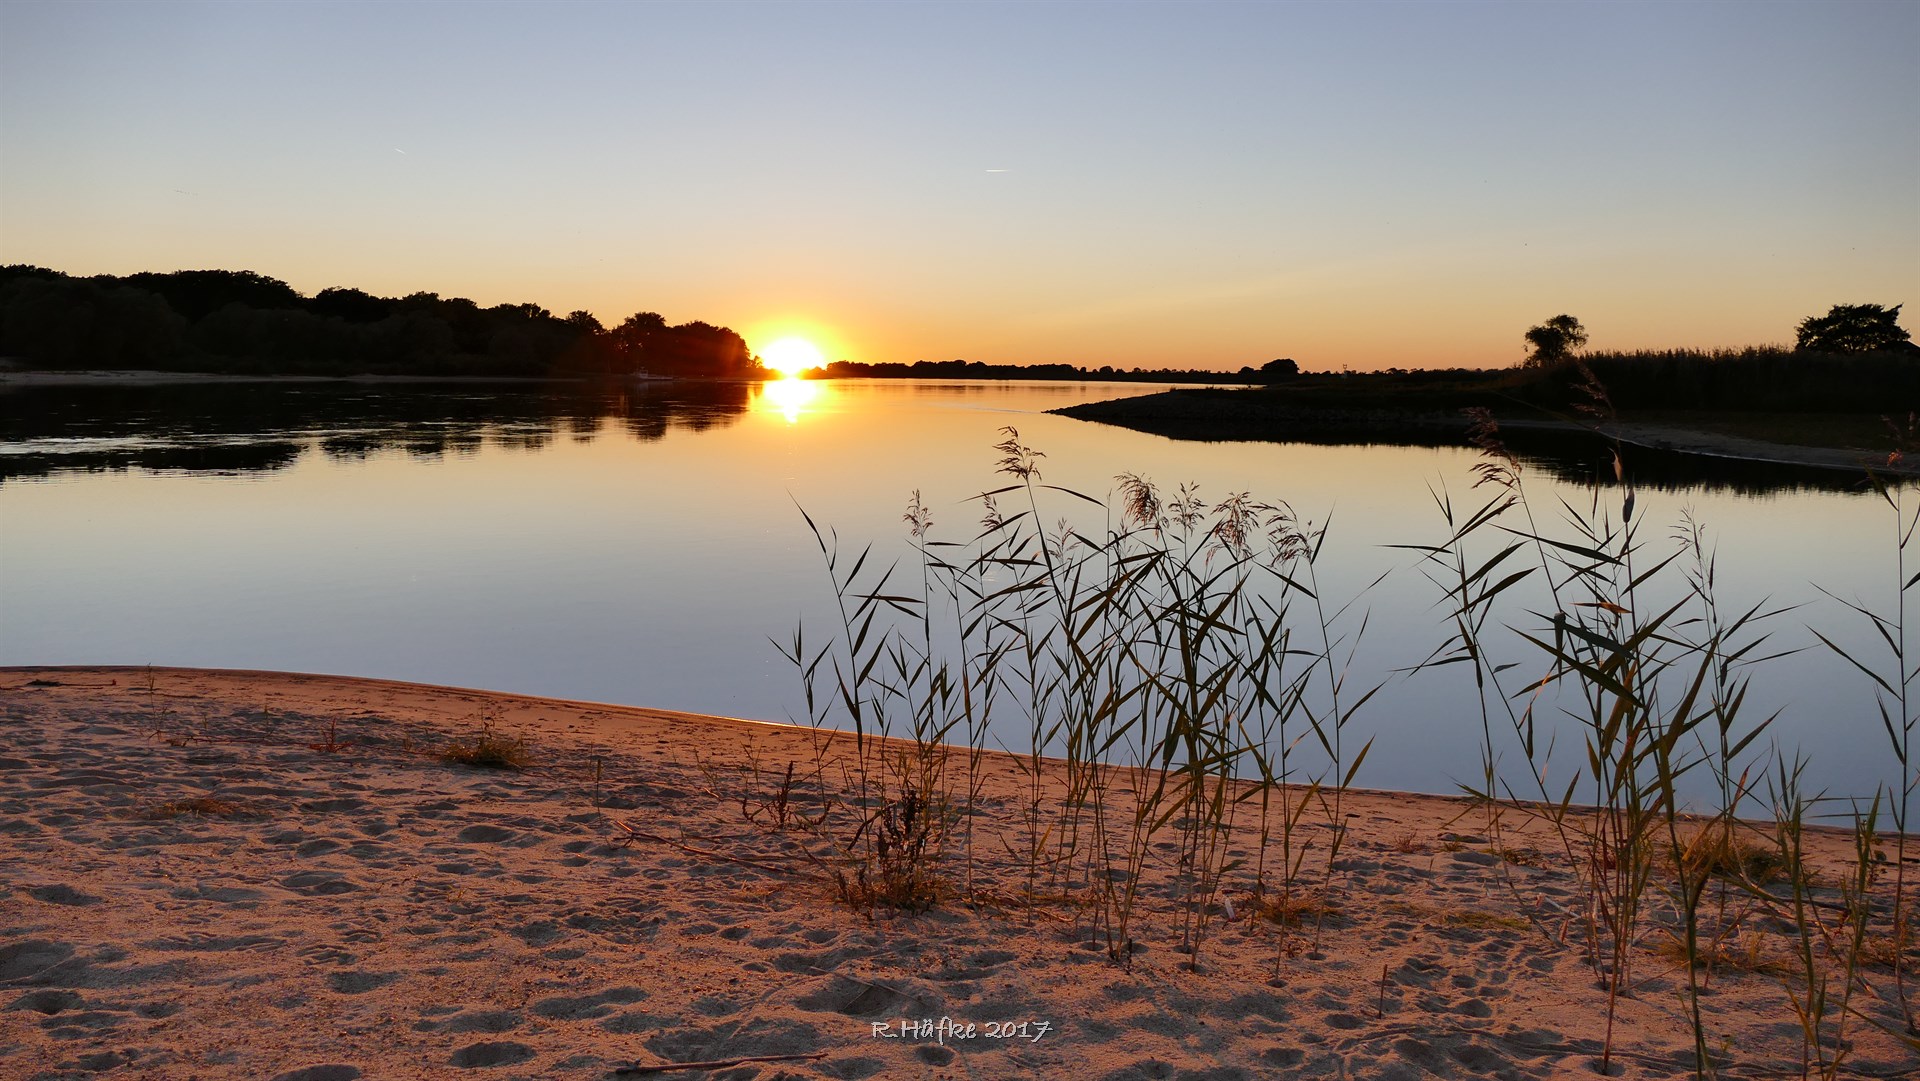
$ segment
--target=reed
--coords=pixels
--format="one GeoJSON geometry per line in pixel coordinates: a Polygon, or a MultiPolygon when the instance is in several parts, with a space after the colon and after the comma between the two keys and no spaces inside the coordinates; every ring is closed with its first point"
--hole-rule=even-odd
{"type": "MultiPolygon", "coordinates": [[[[1133,957],[1143,912],[1164,913],[1187,964],[1201,970],[1208,936],[1221,919],[1269,929],[1277,969],[1342,913],[1343,800],[1372,748],[1349,735],[1378,688],[1351,682],[1367,630],[1366,594],[1329,598],[1319,575],[1329,528],[1241,492],[1210,500],[1189,484],[1165,492],[1145,477],[1122,473],[1103,497],[1046,483],[1043,456],[1009,427],[995,447],[1002,484],[976,496],[978,527],[957,541],[938,538],[932,508],[915,491],[903,515],[912,562],[880,564],[869,545],[847,559],[835,535],[806,517],[829,574],[839,621],[824,645],[800,628],[780,651],[797,668],[821,743],[851,739],[836,797],[816,762],[816,825],[844,899],[870,913],[952,902],[1062,919],[1118,964],[1133,957]],[[1009,836],[976,838],[983,771],[996,750],[1022,770],[1024,800],[1009,836]],[[1064,797],[1041,781],[1056,766],[1064,773],[1064,797]]],[[[1800,791],[1798,765],[1765,741],[1780,714],[1757,715],[1748,704],[1754,670],[1795,651],[1774,641],[1784,605],[1723,606],[1716,550],[1705,525],[1685,513],[1665,539],[1649,527],[1621,459],[1581,497],[1536,497],[1488,415],[1474,417],[1475,498],[1433,490],[1445,534],[1435,543],[1407,545],[1442,596],[1448,636],[1414,672],[1466,665],[1479,706],[1480,777],[1463,788],[1478,801],[1517,911],[1498,922],[1575,940],[1607,992],[1607,1032],[1596,1066],[1614,1069],[1617,1007],[1644,986],[1649,957],[1678,964],[1696,1078],[1718,1075],[1732,1052],[1709,1033],[1708,998],[1717,967],[1778,978],[1805,1029],[1805,1073],[1831,1075],[1844,1063],[1848,1022],[1887,1023],[1862,1001],[1883,955],[1906,1023],[1912,909],[1905,875],[1907,818],[1917,784],[1909,756],[1917,712],[1906,632],[1907,552],[1920,523],[1908,494],[1889,488],[1900,577],[1890,614],[1853,603],[1890,651],[1884,669],[1835,649],[1875,682],[1901,783],[1841,812],[1856,834],[1855,857],[1832,886],[1814,870],[1803,829],[1836,801],[1800,791]],[[1561,863],[1583,888],[1556,931],[1520,896],[1509,864],[1561,863]],[[1545,855],[1508,831],[1519,817],[1546,824],[1556,852],[1545,855]],[[1880,857],[1882,816],[1893,821],[1892,858],[1880,857]],[[1881,875],[1893,878],[1891,907],[1877,902],[1881,875]],[[1739,816],[1757,806],[1773,820],[1764,828],[1739,816]],[[1701,813],[1688,800],[1704,789],[1715,805],[1701,813]]],[[[1610,420],[1606,388],[1582,369],[1590,415],[1610,420]]]]}
{"type": "MultiPolygon", "coordinates": [[[[903,517],[917,567],[878,566],[868,547],[846,560],[833,533],[806,518],[827,567],[840,621],[831,643],[811,648],[803,626],[779,649],[801,676],[810,724],[849,731],[857,745],[847,780],[863,816],[843,820],[837,847],[858,879],[886,878],[876,829],[913,803],[927,832],[922,845],[888,844],[889,857],[939,864],[955,831],[963,857],[955,897],[978,898],[974,831],[981,764],[991,745],[1011,753],[1028,780],[1020,836],[1002,844],[1020,866],[1024,897],[1076,896],[1093,939],[1118,961],[1132,953],[1132,926],[1150,870],[1172,873],[1182,949],[1197,968],[1211,921],[1228,906],[1233,876],[1256,901],[1276,891],[1289,912],[1307,869],[1298,835],[1304,815],[1318,810],[1331,830],[1314,904],[1326,911],[1340,848],[1340,798],[1367,753],[1346,748],[1341,734],[1372,693],[1347,685],[1347,666],[1364,631],[1364,616],[1322,600],[1312,572],[1326,529],[1300,524],[1291,508],[1235,494],[1211,503],[1189,485],[1166,497],[1146,478],[1123,474],[1104,500],[1043,481],[1043,455],[1008,428],[995,448],[1005,485],[979,494],[980,528],[964,542],[936,539],[932,511],[915,492],[903,517]],[[1229,838],[1246,802],[1257,799],[1262,822],[1260,852],[1250,865],[1228,858],[1229,838]],[[1067,794],[1050,805],[1041,775],[1053,758],[1063,759],[1067,794]],[[1297,743],[1311,734],[1324,755],[1302,785],[1297,743]],[[1165,829],[1177,838],[1170,866],[1161,866],[1154,844],[1165,829]],[[899,755],[870,754],[869,739],[898,733],[899,755]],[[1312,604],[1311,619],[1295,619],[1299,601],[1312,604]]],[[[937,867],[904,878],[947,884],[937,867]]],[[[855,890],[864,898],[887,902],[886,891],[855,890]]]]}
{"type": "MultiPolygon", "coordinates": [[[[1839,900],[1817,895],[1801,824],[1832,800],[1800,793],[1800,765],[1758,742],[1779,716],[1750,717],[1746,707],[1753,668],[1796,651],[1773,646],[1774,623],[1793,607],[1759,602],[1730,616],[1719,605],[1717,559],[1703,524],[1683,513],[1672,551],[1658,553],[1647,542],[1616,442],[1610,483],[1593,483],[1584,501],[1557,500],[1558,529],[1543,530],[1526,491],[1523,470],[1486,413],[1472,416],[1471,439],[1482,451],[1475,488],[1490,487],[1489,497],[1462,506],[1441,487],[1434,497],[1447,533],[1440,543],[1402,546],[1419,552],[1428,577],[1442,592],[1452,633],[1420,668],[1468,664],[1480,702],[1482,777],[1465,791],[1484,803],[1497,850],[1506,813],[1542,817],[1553,826],[1569,865],[1585,884],[1581,942],[1608,991],[1608,1032],[1598,1066],[1612,1066],[1614,1009],[1635,986],[1634,967],[1650,931],[1685,971],[1684,1003],[1693,1034],[1695,1077],[1715,1075],[1727,1056],[1709,1045],[1701,1000],[1713,961],[1735,957],[1726,944],[1739,941],[1751,968],[1781,974],[1806,1029],[1806,1071],[1830,1075],[1843,1057],[1845,1018],[1865,1015],[1852,1004],[1874,936],[1872,837],[1882,801],[1850,812],[1858,850],[1839,900]],[[1561,786],[1547,784],[1554,741],[1542,737],[1546,709],[1576,723],[1583,760],[1561,786]],[[1764,949],[1765,934],[1743,929],[1763,915],[1791,928],[1799,963],[1789,967],[1764,949]],[[1544,673],[1518,683],[1509,673],[1528,664],[1498,657],[1497,632],[1519,635],[1545,663],[1544,673]],[[1738,816],[1755,798],[1754,776],[1766,776],[1775,837],[1764,845],[1738,816]],[[1704,818],[1688,813],[1684,792],[1693,773],[1710,773],[1718,807],[1704,818]],[[1521,752],[1519,765],[1501,760],[1507,732],[1521,752]],[[1778,875],[1794,885],[1784,898],[1765,884],[1778,875]],[[1837,909],[1853,914],[1836,924],[1822,914],[1837,909]]],[[[1912,795],[1910,683],[1917,677],[1905,638],[1905,595],[1917,582],[1904,563],[1918,519],[1897,490],[1881,487],[1895,518],[1898,585],[1890,614],[1849,603],[1888,647],[1884,667],[1861,662],[1822,634],[1821,640],[1874,681],[1903,786],[1889,797],[1900,852],[1906,843],[1902,804],[1912,795]]],[[[1574,362],[1586,413],[1598,426],[1613,419],[1610,397],[1590,367],[1574,362]]],[[[1907,921],[1903,870],[1894,871],[1893,909],[1883,928],[1897,940],[1907,921]]],[[[1893,987],[1911,1039],[1914,1034],[1896,948],[1893,987]]]]}
{"type": "MultiPolygon", "coordinates": [[[[1920,581],[1920,572],[1912,569],[1916,532],[1920,530],[1920,499],[1915,498],[1916,484],[1870,475],[1869,484],[1887,507],[1894,556],[1890,611],[1827,594],[1869,625],[1884,650],[1878,658],[1860,658],[1817,630],[1820,641],[1872,684],[1880,720],[1901,775],[1886,805],[1894,833],[1892,928],[1896,939],[1910,936],[1917,921],[1909,895],[1909,841],[1916,790],[1920,790],[1920,765],[1915,759],[1914,734],[1920,723],[1920,695],[1916,695],[1915,682],[1920,679],[1920,661],[1913,646],[1909,600],[1920,581]]],[[[1920,1037],[1920,1022],[1908,985],[1911,974],[1907,951],[1894,951],[1894,987],[1907,1034],[1920,1037]]],[[[1920,419],[1911,414],[1901,423],[1892,423],[1895,446],[1888,459],[1890,465],[1898,462],[1920,444],[1920,419]]]]}

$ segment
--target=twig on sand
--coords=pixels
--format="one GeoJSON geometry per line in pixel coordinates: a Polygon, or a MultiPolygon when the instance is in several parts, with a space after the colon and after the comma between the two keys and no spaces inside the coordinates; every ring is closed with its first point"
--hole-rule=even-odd
{"type": "Polygon", "coordinates": [[[654,1074],[687,1070],[715,1070],[743,1064],[823,1059],[829,1052],[822,1051],[813,1053],[740,1057],[728,1059],[653,1065],[633,1065],[616,1069],[613,1073],[621,1075],[635,1075],[654,1074]]]}
{"type": "Polygon", "coordinates": [[[606,819],[628,836],[622,846],[637,840],[645,840],[666,845],[697,857],[735,863],[772,873],[792,875],[801,873],[794,869],[743,857],[739,857],[688,846],[667,838],[635,829],[617,817],[605,814],[606,819]]]}

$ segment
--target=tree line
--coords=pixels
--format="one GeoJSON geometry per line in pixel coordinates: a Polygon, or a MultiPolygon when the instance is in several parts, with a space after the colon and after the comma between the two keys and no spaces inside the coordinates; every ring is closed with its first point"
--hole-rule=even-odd
{"type": "Polygon", "coordinates": [[[765,375],[739,333],[700,320],[672,326],[657,313],[639,312],[610,329],[585,310],[558,316],[531,302],[483,307],[470,299],[420,291],[401,297],[380,297],[355,288],[334,287],[307,297],[283,281],[251,271],[201,270],[78,277],[36,266],[0,266],[0,354],[40,367],[183,370],[254,374],[367,374],[512,377],[660,375],[678,377],[753,378],[765,375]]]}
{"type": "MultiPolygon", "coordinates": [[[[1920,355],[1920,347],[1914,344],[1908,331],[1897,324],[1903,304],[1888,307],[1877,304],[1835,304],[1826,315],[1805,317],[1796,327],[1795,352],[1854,356],[1879,353],[1909,356],[1920,355]]],[[[1588,340],[1587,330],[1576,317],[1562,313],[1524,331],[1523,337],[1530,351],[1521,366],[1543,368],[1571,361],[1588,340]]]]}
{"type": "MultiPolygon", "coordinates": [[[[878,362],[835,361],[806,374],[810,378],[877,378],[1175,382],[1217,383],[1234,376],[1215,370],[1162,368],[1158,369],[1079,366],[1065,363],[997,364],[957,359],[948,361],[878,362]]],[[[1290,360],[1271,362],[1260,369],[1245,367],[1239,370],[1237,382],[1267,382],[1299,373],[1296,363],[1290,360]],[[1283,371],[1279,366],[1292,366],[1283,371]]]]}
{"type": "Polygon", "coordinates": [[[1613,407],[1636,409],[1702,409],[1795,412],[1904,412],[1920,402],[1920,348],[1897,322],[1903,305],[1840,304],[1796,324],[1794,345],[1705,350],[1686,349],[1578,352],[1588,341],[1587,329],[1572,315],[1560,314],[1523,332],[1530,354],[1499,383],[1504,397],[1543,404],[1576,400],[1581,386],[1603,386],[1613,407]]]}

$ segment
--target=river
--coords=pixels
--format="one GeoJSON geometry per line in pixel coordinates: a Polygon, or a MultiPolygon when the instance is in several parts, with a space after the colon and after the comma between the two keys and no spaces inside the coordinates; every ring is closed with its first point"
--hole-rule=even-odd
{"type": "MultiPolygon", "coordinates": [[[[788,640],[799,620],[826,633],[833,594],[802,509],[850,550],[874,541],[878,559],[910,558],[902,516],[916,489],[931,512],[935,537],[966,542],[977,530],[980,491],[1003,484],[993,447],[1009,426],[1038,451],[1044,481],[1104,499],[1124,471],[1169,487],[1192,480],[1207,500],[1245,491],[1331,525],[1318,570],[1327,599],[1360,598],[1337,629],[1359,637],[1350,680],[1385,686],[1353,719],[1352,739],[1376,739],[1357,785],[1444,793],[1478,776],[1479,715],[1462,667],[1409,674],[1447,635],[1444,606],[1405,545],[1442,539],[1433,491],[1473,501],[1477,451],[1463,447],[1176,441],[1047,414],[1064,405],[1161,389],[1144,384],[839,381],[756,385],[659,384],[614,391],[555,386],[232,385],[17,389],[0,396],[0,664],[111,663],[278,669],[379,677],[774,720],[804,719],[798,678],[769,640],[788,640]]],[[[1760,742],[1807,753],[1809,786],[1860,795],[1899,776],[1867,684],[1814,637],[1815,629],[1874,662],[1865,622],[1822,592],[1888,610],[1896,580],[1893,512],[1849,476],[1661,463],[1628,452],[1646,552],[1664,556],[1684,512],[1704,523],[1718,550],[1721,603],[1732,612],[1771,597],[1775,651],[1800,651],[1755,667],[1750,717],[1782,711],[1760,742]]],[[[1584,506],[1592,448],[1529,462],[1529,495],[1550,524],[1557,497],[1584,506]]],[[[1510,634],[1501,641],[1520,673],[1541,669],[1539,651],[1510,634]]],[[[1081,514],[1081,502],[1060,494],[1042,516],[1081,514]]],[[[995,731],[999,743],[1022,747],[1024,725],[995,731]]],[[[1536,624],[1521,604],[1507,614],[1514,624],[1536,624]]],[[[1556,751],[1572,769],[1576,746],[1556,751]]]]}

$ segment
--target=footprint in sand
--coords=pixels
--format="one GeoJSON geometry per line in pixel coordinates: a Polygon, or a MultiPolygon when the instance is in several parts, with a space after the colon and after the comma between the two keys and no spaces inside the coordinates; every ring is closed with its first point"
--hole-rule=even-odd
{"type": "Polygon", "coordinates": [[[946,1066],[952,1062],[956,1056],[952,1049],[935,1044],[928,1044],[916,1048],[914,1052],[915,1057],[921,1061],[936,1067],[946,1066]]]}
{"type": "Polygon", "coordinates": [[[363,1076],[361,1070],[354,1066],[343,1064],[324,1064],[302,1068],[276,1075],[270,1081],[357,1081],[363,1076]]]}
{"type": "Polygon", "coordinates": [[[83,892],[72,886],[65,884],[52,884],[28,888],[26,892],[32,897],[45,903],[68,906],[86,906],[102,903],[100,898],[83,892]]]}
{"type": "Polygon", "coordinates": [[[287,888],[303,894],[318,896],[336,895],[361,890],[361,885],[336,872],[314,870],[295,873],[282,879],[281,884],[287,888]]]}
{"type": "Polygon", "coordinates": [[[1302,1049],[1290,1047],[1272,1047],[1262,1052],[1260,1058],[1263,1063],[1278,1068],[1295,1068],[1304,1062],[1307,1053],[1302,1049]]]}
{"type": "Polygon", "coordinates": [[[845,1081],[861,1081],[879,1074],[888,1067],[882,1059],[860,1056],[843,1059],[831,1059],[820,1064],[822,1074],[845,1081]]]}
{"type": "Polygon", "coordinates": [[[451,1057],[450,1064],[462,1068],[482,1068],[523,1063],[535,1057],[534,1049],[524,1044],[510,1041],[476,1043],[456,1050],[451,1057]]]}
{"type": "Polygon", "coordinates": [[[551,1020],[578,1020],[604,1017],[614,1012],[610,1004],[628,1004],[641,1001],[649,997],[645,991],[635,987],[615,987],[587,996],[557,996],[541,999],[532,1004],[531,1009],[538,1016],[551,1020]]]}
{"type": "Polygon", "coordinates": [[[454,1015],[441,1022],[424,1021],[416,1025],[415,1029],[444,1031],[450,1033],[477,1033],[498,1034],[512,1031],[524,1024],[524,1017],[518,1011],[504,1010],[487,1011],[465,1011],[454,1015]]]}
{"type": "MultiPolygon", "coordinates": [[[[667,1061],[688,1061],[724,1057],[781,1054],[807,1054],[822,1048],[822,1030],[804,1022],[768,1019],[743,1026],[730,1021],[710,1030],[691,1027],[676,1027],[645,1040],[644,1045],[649,1052],[667,1061]]],[[[828,1063],[828,1076],[843,1076],[833,1063],[828,1063]]]]}
{"type": "Polygon", "coordinates": [[[362,994],[392,984],[402,978],[402,974],[397,972],[374,972],[355,970],[330,973],[327,978],[328,985],[334,990],[342,994],[362,994]]]}
{"type": "Polygon", "coordinates": [[[619,1035],[634,1035],[658,1032],[672,1023],[672,1019],[637,1010],[633,1010],[616,1014],[601,1021],[598,1027],[607,1032],[619,1035]]]}
{"type": "Polygon", "coordinates": [[[567,933],[555,921],[548,919],[539,919],[509,930],[512,936],[533,947],[544,947],[564,937],[567,933]]]}
{"type": "Polygon", "coordinates": [[[76,952],[75,947],[69,944],[45,940],[30,939],[0,947],[0,982],[23,981],[67,960],[76,952]]]}
{"type": "Polygon", "coordinates": [[[875,1017],[919,1016],[937,1012],[938,1000],[932,995],[910,994],[875,983],[866,983],[842,977],[833,977],[827,987],[796,1000],[796,1005],[811,1011],[839,1013],[846,1016],[866,1018],[875,1017]]]}

